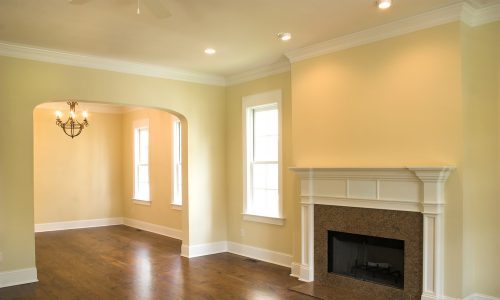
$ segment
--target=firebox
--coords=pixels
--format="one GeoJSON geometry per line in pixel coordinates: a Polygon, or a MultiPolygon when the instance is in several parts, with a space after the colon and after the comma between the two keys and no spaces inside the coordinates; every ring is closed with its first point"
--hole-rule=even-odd
{"type": "Polygon", "coordinates": [[[379,284],[395,287],[400,289],[404,289],[404,250],[405,242],[402,240],[393,239],[334,231],[328,231],[328,272],[350,277],[379,284]]]}

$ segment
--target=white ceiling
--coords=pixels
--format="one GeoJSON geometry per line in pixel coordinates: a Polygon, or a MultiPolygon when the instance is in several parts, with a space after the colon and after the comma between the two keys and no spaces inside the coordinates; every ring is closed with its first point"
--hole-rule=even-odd
{"type": "MultiPolygon", "coordinates": [[[[72,4],[67,0],[0,0],[0,40],[8,42],[83,54],[150,64],[159,66],[178,68],[224,76],[231,75],[286,60],[283,53],[295,49],[422,13],[459,2],[461,0],[393,0],[393,7],[386,11],[376,9],[375,0],[154,0],[165,2],[172,15],[166,19],[157,18],[145,6],[141,10],[141,15],[136,14],[137,0],[93,0],[83,4],[72,4]],[[276,33],[286,31],[293,33],[293,39],[287,43],[277,40],[276,33]],[[209,57],[203,53],[205,47],[217,48],[217,54],[209,57]]],[[[482,5],[493,0],[475,0],[482,5]]]]}

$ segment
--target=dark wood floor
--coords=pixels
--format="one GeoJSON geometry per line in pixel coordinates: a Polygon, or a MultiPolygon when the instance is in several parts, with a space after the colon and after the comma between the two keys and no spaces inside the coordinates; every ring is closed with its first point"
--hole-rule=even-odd
{"type": "Polygon", "coordinates": [[[180,241],[124,226],[111,226],[99,228],[40,233],[36,233],[36,255],[39,282],[30,284],[0,289],[0,299],[230,299],[312,299],[312,298],[287,289],[301,283],[289,275],[290,269],[227,253],[189,259],[180,257],[180,241]]]}

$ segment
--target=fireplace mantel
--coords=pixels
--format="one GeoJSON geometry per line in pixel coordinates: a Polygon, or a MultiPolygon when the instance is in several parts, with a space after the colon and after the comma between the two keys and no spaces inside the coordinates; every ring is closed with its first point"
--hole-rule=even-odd
{"type": "Polygon", "coordinates": [[[350,167],[289,168],[298,174],[301,180],[300,200],[301,204],[301,262],[299,278],[304,281],[314,281],[314,204],[393,210],[421,212],[424,218],[423,273],[423,290],[422,299],[439,299],[443,297],[444,274],[443,269],[444,260],[443,255],[443,214],[445,202],[444,193],[444,186],[449,174],[455,168],[448,166],[434,166],[430,167],[350,167]]]}

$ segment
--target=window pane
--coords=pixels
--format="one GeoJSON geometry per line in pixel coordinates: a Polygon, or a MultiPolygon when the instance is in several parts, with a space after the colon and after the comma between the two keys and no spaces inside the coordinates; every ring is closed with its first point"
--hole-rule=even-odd
{"type": "Polygon", "coordinates": [[[137,179],[139,183],[148,183],[149,181],[149,169],[147,165],[140,165],[139,164],[138,169],[137,179]]]}
{"type": "Polygon", "coordinates": [[[278,179],[278,163],[254,163],[252,166],[252,196],[251,203],[249,206],[249,211],[256,214],[260,215],[277,216],[279,213],[279,202],[278,179]]]}
{"type": "Polygon", "coordinates": [[[262,110],[254,110],[253,144],[254,156],[254,161],[278,161],[278,111],[275,107],[274,109],[262,110]]]}
{"type": "Polygon", "coordinates": [[[264,110],[257,110],[259,109],[254,110],[254,134],[257,136],[265,136],[272,135],[276,136],[278,133],[278,112],[276,108],[272,109],[264,110]]]}
{"type": "Polygon", "coordinates": [[[142,163],[148,163],[148,152],[149,154],[148,148],[149,144],[148,142],[149,138],[148,129],[144,128],[139,130],[139,162],[142,163]]]}
{"type": "Polygon", "coordinates": [[[173,123],[173,198],[172,202],[175,204],[182,204],[182,161],[181,155],[182,157],[181,150],[181,122],[177,121],[173,123]]]}
{"type": "Polygon", "coordinates": [[[254,161],[278,161],[278,136],[264,136],[262,137],[255,137],[254,142],[254,161]]]}
{"type": "Polygon", "coordinates": [[[253,164],[252,166],[253,170],[252,177],[253,189],[278,189],[278,167],[277,163],[272,163],[262,164],[253,164]]]}
{"type": "Polygon", "coordinates": [[[139,182],[137,185],[137,189],[135,197],[141,200],[149,200],[149,183],[143,183],[139,182]]]}

